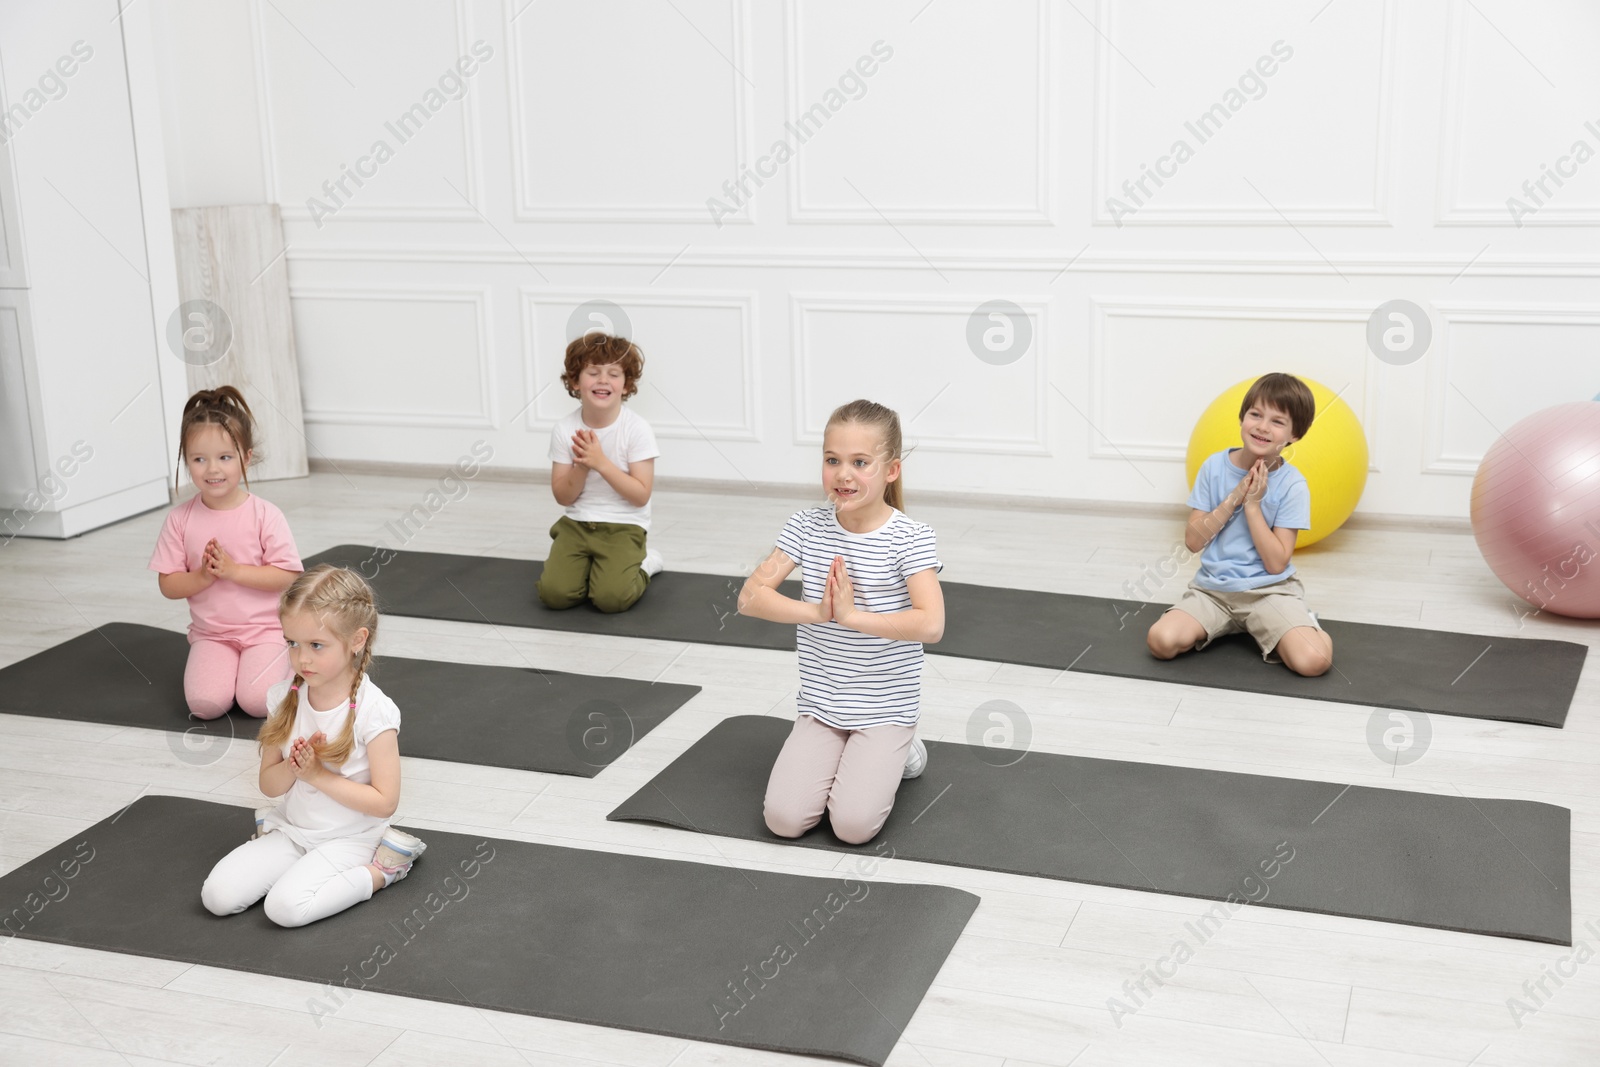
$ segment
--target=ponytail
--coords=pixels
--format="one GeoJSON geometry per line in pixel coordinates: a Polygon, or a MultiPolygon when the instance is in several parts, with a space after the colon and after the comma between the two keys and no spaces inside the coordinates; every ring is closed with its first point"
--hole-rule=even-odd
{"type": "Polygon", "coordinates": [[[228,436],[240,458],[244,484],[248,490],[248,463],[254,451],[254,420],[252,412],[240,391],[230,384],[214,389],[197,391],[185,402],[180,423],[178,471],[174,488],[181,492],[182,475],[186,462],[187,444],[191,431],[202,425],[217,425],[228,436]]]}
{"type": "MultiPolygon", "coordinates": [[[[902,434],[900,421],[896,412],[887,407],[862,398],[841,406],[830,415],[823,431],[841,424],[858,424],[876,429],[880,433],[879,463],[885,464],[902,459],[902,434]]],[[[891,507],[903,512],[903,466],[901,476],[885,484],[884,499],[891,507]]]]}

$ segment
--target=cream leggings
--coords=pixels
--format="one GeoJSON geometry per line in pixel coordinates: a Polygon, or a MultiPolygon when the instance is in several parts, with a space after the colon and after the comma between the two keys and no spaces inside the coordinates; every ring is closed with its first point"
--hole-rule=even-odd
{"type": "Polygon", "coordinates": [[[809,715],[800,714],[778,757],[770,776],[764,804],[764,820],[773,833],[783,837],[799,837],[817,825],[825,809],[836,837],[847,843],[864,843],[877,835],[891,811],[915,731],[915,726],[884,725],[854,730],[831,728],[809,715]]]}

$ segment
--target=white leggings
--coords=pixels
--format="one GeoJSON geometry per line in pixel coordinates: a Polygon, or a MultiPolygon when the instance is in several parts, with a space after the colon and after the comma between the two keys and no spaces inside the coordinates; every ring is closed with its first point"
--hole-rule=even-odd
{"type": "Polygon", "coordinates": [[[369,836],[340,840],[306,851],[279,830],[239,845],[215,865],[200,891],[204,906],[216,916],[240,914],[265,895],[264,912],[271,921],[283,927],[298,927],[331,916],[373,896],[371,873],[365,866],[373,860],[376,844],[369,836]]]}

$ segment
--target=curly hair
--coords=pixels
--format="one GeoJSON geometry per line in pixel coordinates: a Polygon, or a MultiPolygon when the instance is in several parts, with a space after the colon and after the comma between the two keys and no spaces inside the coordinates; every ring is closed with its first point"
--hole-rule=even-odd
{"type": "Polygon", "coordinates": [[[592,331],[572,341],[566,349],[562,382],[571,398],[579,398],[578,382],[583,369],[590,365],[620,364],[625,377],[623,400],[636,396],[638,381],[642,378],[644,358],[641,348],[626,338],[617,337],[598,331],[592,331]]]}

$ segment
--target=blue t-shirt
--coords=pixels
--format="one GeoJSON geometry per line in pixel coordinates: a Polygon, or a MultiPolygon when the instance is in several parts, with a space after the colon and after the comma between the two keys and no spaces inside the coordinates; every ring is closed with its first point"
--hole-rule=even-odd
{"type": "MultiPolygon", "coordinates": [[[[1203,551],[1194,584],[1219,591],[1239,591],[1257,588],[1288,579],[1296,571],[1292,562],[1280,573],[1267,572],[1250,532],[1242,503],[1203,551]]],[[[1260,505],[1268,527],[1302,530],[1310,527],[1310,492],[1303,474],[1286,462],[1268,474],[1268,485],[1260,505]]],[[[1230,457],[1236,448],[1217,452],[1203,461],[1187,503],[1192,508],[1210,512],[1219,506],[1248,472],[1235,465],[1230,457]]]]}

